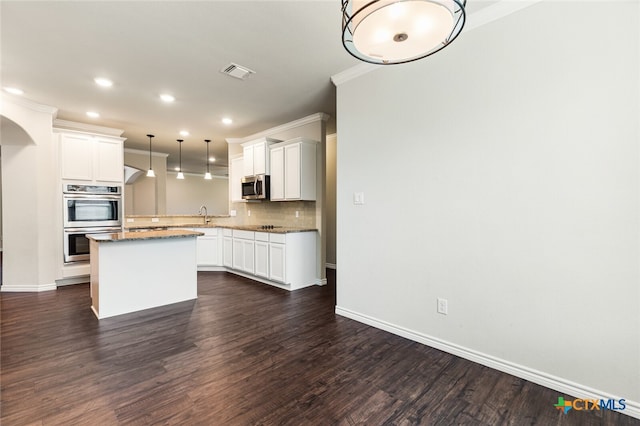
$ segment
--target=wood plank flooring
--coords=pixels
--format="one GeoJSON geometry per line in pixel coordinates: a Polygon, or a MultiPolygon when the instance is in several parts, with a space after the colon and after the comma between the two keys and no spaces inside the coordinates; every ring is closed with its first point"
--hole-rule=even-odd
{"type": "Polygon", "coordinates": [[[640,421],[614,412],[559,412],[552,406],[562,394],[425,346],[335,315],[335,275],[329,270],[329,286],[304,289],[291,293],[226,273],[199,273],[199,300],[98,321],[90,311],[89,285],[66,286],[49,293],[0,293],[1,323],[1,418],[1,425],[117,425],[121,424],[206,425],[415,425],[502,425],[640,425],[640,421]]]}

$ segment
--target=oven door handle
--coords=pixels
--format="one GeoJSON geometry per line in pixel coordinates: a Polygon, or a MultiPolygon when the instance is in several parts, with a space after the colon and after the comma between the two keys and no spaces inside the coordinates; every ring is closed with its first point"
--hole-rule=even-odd
{"type": "Polygon", "coordinates": [[[104,233],[117,232],[121,232],[121,227],[96,227],[92,228],[88,227],[84,228],[67,228],[63,228],[65,233],[85,233],[89,234],[94,233],[104,233]]]}
{"type": "Polygon", "coordinates": [[[78,199],[82,199],[80,200],[88,199],[92,199],[97,201],[106,200],[121,200],[122,198],[121,196],[117,195],[88,195],[72,194],[74,195],[68,194],[64,194],[63,197],[65,199],[71,199],[69,200],[78,199]]]}

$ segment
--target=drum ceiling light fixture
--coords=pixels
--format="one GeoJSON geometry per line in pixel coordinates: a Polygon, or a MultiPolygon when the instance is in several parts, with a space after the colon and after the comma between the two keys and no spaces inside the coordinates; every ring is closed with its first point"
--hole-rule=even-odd
{"type": "Polygon", "coordinates": [[[424,58],[448,46],[460,33],[464,25],[466,0],[342,0],[342,42],[346,50],[357,59],[370,63],[384,65],[405,63],[424,58]]]}

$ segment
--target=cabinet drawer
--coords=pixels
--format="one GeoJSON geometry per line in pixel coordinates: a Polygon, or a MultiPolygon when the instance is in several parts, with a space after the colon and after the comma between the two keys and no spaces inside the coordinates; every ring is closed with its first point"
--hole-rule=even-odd
{"type": "Polygon", "coordinates": [[[254,231],[236,230],[234,228],[233,233],[233,237],[236,238],[253,240],[254,238],[254,231]]]}
{"type": "Polygon", "coordinates": [[[269,240],[269,234],[264,232],[255,232],[255,240],[257,241],[261,241],[268,242],[269,240]]]}
{"type": "Polygon", "coordinates": [[[275,233],[271,233],[270,236],[270,242],[279,243],[284,244],[286,240],[286,234],[275,233]]]}
{"type": "Polygon", "coordinates": [[[228,228],[223,228],[223,236],[228,237],[232,237],[233,235],[233,230],[228,228]]]}

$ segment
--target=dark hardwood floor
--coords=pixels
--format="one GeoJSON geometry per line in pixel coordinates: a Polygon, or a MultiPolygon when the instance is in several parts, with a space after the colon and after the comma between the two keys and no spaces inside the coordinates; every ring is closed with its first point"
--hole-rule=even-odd
{"type": "Polygon", "coordinates": [[[1,425],[105,425],[128,424],[231,425],[276,424],[307,425],[404,425],[415,424],[526,425],[640,425],[640,421],[614,412],[558,412],[553,406],[560,393],[370,327],[334,314],[335,276],[329,271],[330,284],[291,293],[226,273],[199,273],[199,300],[98,321],[90,311],[89,285],[68,286],[46,293],[0,293],[1,321],[1,425]]]}

